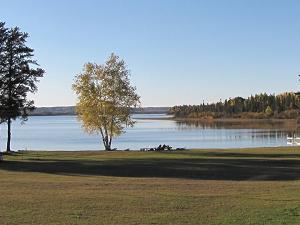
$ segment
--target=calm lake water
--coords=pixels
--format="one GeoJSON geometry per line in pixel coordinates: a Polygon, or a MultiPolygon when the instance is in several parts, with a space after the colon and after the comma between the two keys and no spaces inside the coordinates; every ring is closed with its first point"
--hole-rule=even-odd
{"type": "MultiPolygon", "coordinates": [[[[155,147],[161,144],[167,144],[174,147],[197,148],[235,148],[254,147],[283,146],[287,145],[286,138],[289,133],[293,132],[292,128],[287,128],[279,124],[254,124],[216,123],[210,124],[177,122],[171,119],[163,120],[166,115],[150,115],[140,114],[132,116],[138,121],[133,128],[127,128],[126,133],[113,140],[113,147],[120,149],[138,149],[148,147],[155,147]]],[[[30,117],[28,121],[22,125],[19,120],[14,122],[12,128],[12,150],[93,150],[104,149],[99,135],[88,135],[83,130],[80,123],[75,116],[44,116],[42,117],[30,117]]],[[[5,146],[6,136],[6,126],[0,125],[1,149],[3,150],[5,146]]]]}

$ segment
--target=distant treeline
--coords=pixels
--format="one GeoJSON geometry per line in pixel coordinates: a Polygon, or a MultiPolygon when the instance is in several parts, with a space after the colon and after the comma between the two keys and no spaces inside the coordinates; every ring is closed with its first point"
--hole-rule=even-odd
{"type": "Polygon", "coordinates": [[[237,97],[232,99],[228,99],[211,104],[189,105],[175,106],[170,108],[169,112],[178,118],[195,118],[204,119],[227,118],[236,118],[259,119],[273,118],[286,119],[294,119],[298,118],[298,110],[300,106],[300,98],[298,93],[288,92],[290,93],[286,93],[278,95],[271,94],[269,95],[265,93],[261,94],[254,95],[247,98],[237,97]]]}
{"type": "MultiPolygon", "coordinates": [[[[61,107],[40,107],[36,108],[31,112],[28,114],[31,116],[47,116],[66,115],[76,115],[76,110],[75,106],[63,106],[61,107]]],[[[142,108],[133,108],[131,109],[131,113],[136,114],[164,114],[168,113],[169,109],[169,107],[144,107],[142,108]]]]}

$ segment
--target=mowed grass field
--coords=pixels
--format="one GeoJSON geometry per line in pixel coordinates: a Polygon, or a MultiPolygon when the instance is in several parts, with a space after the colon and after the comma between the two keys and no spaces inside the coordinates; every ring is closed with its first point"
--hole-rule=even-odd
{"type": "Polygon", "coordinates": [[[113,224],[117,225],[168,224],[211,224],[215,225],[238,224],[268,224],[272,225],[295,224],[300,224],[300,148],[261,148],[259,149],[197,150],[170,152],[102,152],[89,151],[83,152],[25,152],[5,156],[5,161],[0,164],[0,225],[23,225],[32,224],[37,225],[52,224],[81,225],[113,224]]]}

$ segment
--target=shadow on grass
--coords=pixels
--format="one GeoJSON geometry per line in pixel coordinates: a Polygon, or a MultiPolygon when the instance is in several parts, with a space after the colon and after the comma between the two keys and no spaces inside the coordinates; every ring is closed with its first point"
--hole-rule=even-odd
{"type": "MultiPolygon", "coordinates": [[[[41,159],[26,161],[19,161],[13,160],[9,161],[5,161],[0,164],[0,169],[9,171],[24,172],[36,172],[66,175],[86,175],[105,176],[128,177],[135,177],[146,178],[150,177],[163,178],[177,178],[211,180],[233,180],[237,181],[250,180],[274,180],[279,181],[300,180],[300,160],[291,159],[289,160],[279,159],[227,158],[195,158],[173,159],[132,159],[127,159],[99,161],[93,160],[49,160],[41,159]]],[[[228,154],[226,156],[231,157],[228,154]]]]}
{"type": "Polygon", "coordinates": [[[190,152],[192,153],[185,152],[184,154],[188,156],[213,157],[223,157],[242,158],[272,158],[281,159],[288,158],[299,159],[300,161],[300,154],[294,153],[296,154],[290,153],[286,154],[280,153],[257,153],[259,154],[251,153],[241,153],[221,152],[190,152]]]}

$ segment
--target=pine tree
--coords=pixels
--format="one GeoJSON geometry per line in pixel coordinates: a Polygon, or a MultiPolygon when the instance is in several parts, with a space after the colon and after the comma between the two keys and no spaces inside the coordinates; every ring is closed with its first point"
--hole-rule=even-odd
{"type": "Polygon", "coordinates": [[[37,62],[32,59],[34,50],[26,46],[26,39],[28,38],[28,34],[20,31],[18,27],[6,29],[4,23],[1,23],[1,28],[3,31],[1,40],[0,77],[0,86],[1,90],[0,103],[0,116],[1,120],[7,123],[7,152],[11,151],[11,125],[12,121],[20,117],[24,122],[27,118],[28,112],[29,111],[34,109],[34,102],[28,99],[28,93],[33,93],[37,91],[36,83],[38,82],[40,77],[43,77],[44,71],[43,69],[39,68],[37,62]]]}

